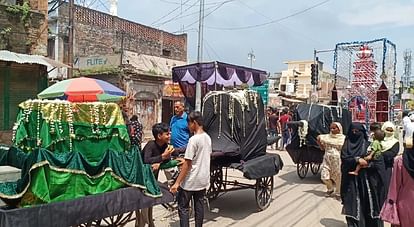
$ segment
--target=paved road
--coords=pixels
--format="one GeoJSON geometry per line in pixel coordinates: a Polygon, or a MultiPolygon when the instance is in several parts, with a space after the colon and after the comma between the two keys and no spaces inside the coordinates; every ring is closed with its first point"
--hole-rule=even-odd
{"type": "MultiPolygon", "coordinates": [[[[275,182],[273,194],[273,200],[269,208],[264,211],[259,212],[256,208],[253,189],[229,192],[221,196],[210,204],[213,210],[212,212],[206,212],[205,222],[205,226],[241,226],[245,227],[252,226],[279,226],[283,227],[294,226],[302,226],[311,227],[316,226],[339,227],[346,226],[344,217],[340,214],[341,210],[341,205],[339,201],[333,198],[329,198],[325,197],[325,188],[320,179],[320,174],[315,176],[309,172],[307,177],[303,180],[299,179],[296,173],[296,168],[287,152],[283,151],[277,151],[282,157],[285,164],[284,168],[275,178],[275,182]]],[[[157,207],[153,209],[156,226],[179,226],[179,219],[177,213],[167,211],[162,207],[157,207]]],[[[241,181],[245,180],[238,171],[230,170],[230,173],[236,180],[241,181]]]]}

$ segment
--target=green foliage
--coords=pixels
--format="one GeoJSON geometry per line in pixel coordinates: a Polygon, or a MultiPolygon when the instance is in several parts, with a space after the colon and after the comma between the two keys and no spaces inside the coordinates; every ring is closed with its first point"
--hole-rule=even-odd
{"type": "Polygon", "coordinates": [[[22,22],[25,27],[27,27],[29,26],[30,18],[30,11],[31,9],[29,4],[28,1],[23,1],[25,2],[21,5],[12,5],[7,7],[6,10],[9,13],[20,17],[20,21],[22,22]]]}
{"type": "Polygon", "coordinates": [[[7,27],[0,30],[0,35],[5,36],[9,36],[11,32],[12,28],[11,27],[7,27]]]}

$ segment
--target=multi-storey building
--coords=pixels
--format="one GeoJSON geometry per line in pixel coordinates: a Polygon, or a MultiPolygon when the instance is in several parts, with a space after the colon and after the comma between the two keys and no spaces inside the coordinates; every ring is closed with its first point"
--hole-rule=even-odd
{"type": "MultiPolygon", "coordinates": [[[[131,101],[128,115],[137,114],[144,125],[144,129],[149,130],[155,122],[168,121],[168,116],[162,114],[163,111],[169,111],[169,115],[171,115],[173,101],[182,97],[162,93],[172,89],[165,89],[165,86],[174,86],[167,82],[171,80],[171,67],[187,64],[187,34],[181,34],[177,35],[124,19],[117,16],[75,5],[74,38],[74,75],[94,77],[108,81],[126,90],[131,101]]],[[[49,14],[49,26],[51,33],[49,37],[49,56],[67,63],[68,43],[68,23],[69,17],[68,3],[64,4],[49,14]]],[[[56,78],[65,76],[65,72],[61,72],[56,78]]]]}
{"type": "MultiPolygon", "coordinates": [[[[301,99],[309,99],[313,90],[313,86],[311,83],[311,65],[315,62],[312,60],[305,60],[301,61],[290,61],[284,62],[287,66],[287,70],[282,71],[282,74],[280,79],[279,88],[280,91],[286,94],[294,96],[301,99]]],[[[317,94],[319,101],[324,102],[329,102],[331,94],[331,91],[334,85],[334,75],[328,72],[323,70],[323,62],[318,61],[318,85],[316,86],[317,94]]]]}

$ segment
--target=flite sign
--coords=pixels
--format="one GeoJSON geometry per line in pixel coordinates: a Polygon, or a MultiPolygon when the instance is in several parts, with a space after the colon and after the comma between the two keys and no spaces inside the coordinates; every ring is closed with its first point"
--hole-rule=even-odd
{"type": "Polygon", "coordinates": [[[75,68],[83,69],[96,68],[101,68],[116,67],[120,66],[120,55],[106,55],[102,56],[83,57],[79,57],[75,58],[74,64],[75,68]]]}

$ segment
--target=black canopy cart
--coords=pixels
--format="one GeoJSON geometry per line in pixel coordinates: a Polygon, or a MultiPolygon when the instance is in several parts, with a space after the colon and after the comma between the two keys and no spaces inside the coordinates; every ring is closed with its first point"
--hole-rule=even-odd
{"type": "Polygon", "coordinates": [[[351,115],[348,110],[342,108],[337,106],[333,106],[310,104],[299,104],[294,111],[293,117],[292,121],[287,124],[289,128],[291,137],[290,143],[285,147],[293,161],[297,166],[297,173],[300,179],[306,178],[309,168],[314,175],[315,175],[319,172],[320,166],[323,160],[324,153],[317,144],[317,136],[321,134],[328,134],[330,130],[330,124],[333,122],[339,122],[343,127],[345,135],[351,122],[351,115]]]}
{"type": "MultiPolygon", "coordinates": [[[[92,195],[73,200],[39,205],[27,208],[20,208],[4,206],[0,207],[0,227],[19,226],[23,227],[40,226],[124,226],[128,223],[136,221],[139,226],[145,226],[144,220],[137,220],[133,212],[138,212],[138,210],[173,201],[173,197],[166,187],[160,184],[161,189],[163,193],[163,197],[159,198],[152,198],[144,195],[142,191],[133,187],[124,188],[109,192],[96,195],[92,195]]],[[[149,222],[152,222],[152,213],[146,213],[144,219],[148,219],[149,222]]]]}
{"type": "Polygon", "coordinates": [[[254,189],[257,205],[260,210],[264,210],[270,205],[274,182],[273,176],[279,172],[283,165],[279,155],[266,153],[267,139],[264,108],[262,100],[257,92],[246,90],[233,90],[224,91],[227,87],[248,86],[258,86],[263,84],[267,77],[265,71],[219,62],[209,62],[207,63],[199,63],[173,68],[173,80],[179,83],[187,102],[191,108],[195,108],[195,82],[201,82],[201,93],[203,98],[202,109],[206,130],[212,140],[213,151],[211,159],[210,184],[208,195],[209,199],[213,199],[223,192],[250,188],[254,189]],[[229,168],[240,170],[245,178],[255,181],[254,185],[228,180],[227,172],[229,168]]]}
{"type": "Polygon", "coordinates": [[[277,174],[283,165],[279,155],[266,153],[267,139],[265,127],[265,117],[263,104],[259,95],[253,91],[244,90],[240,91],[236,90],[230,91],[214,91],[207,94],[204,99],[203,104],[203,113],[205,124],[205,128],[212,140],[213,153],[212,151],[210,187],[208,191],[208,196],[211,200],[215,198],[222,192],[251,188],[255,190],[256,203],[260,210],[266,209],[270,204],[273,190],[274,182],[273,176],[277,174]],[[227,171],[230,168],[240,170],[245,178],[256,181],[254,184],[249,184],[228,180],[227,171]]]}

